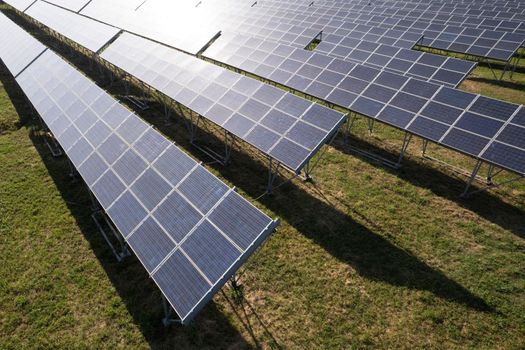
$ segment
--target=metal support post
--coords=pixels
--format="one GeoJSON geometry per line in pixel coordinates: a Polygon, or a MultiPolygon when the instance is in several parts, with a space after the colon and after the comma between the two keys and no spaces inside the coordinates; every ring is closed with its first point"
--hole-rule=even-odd
{"type": "Polygon", "coordinates": [[[404,140],[397,163],[395,164],[395,168],[398,169],[401,165],[401,163],[407,150],[409,145],[412,138],[412,134],[405,132],[404,140]]]}
{"type": "Polygon", "coordinates": [[[464,191],[461,195],[462,196],[460,197],[467,198],[469,194],[468,193],[470,188],[475,180],[480,169],[482,165],[482,161],[480,160],[478,160],[474,168],[464,191]]]}
{"type": "Polygon", "coordinates": [[[163,325],[166,327],[170,326],[172,324],[180,324],[181,322],[182,321],[173,317],[174,313],[174,311],[170,304],[167,300],[165,296],[162,294],[162,298],[164,314],[164,318],[162,320],[163,325]]]}

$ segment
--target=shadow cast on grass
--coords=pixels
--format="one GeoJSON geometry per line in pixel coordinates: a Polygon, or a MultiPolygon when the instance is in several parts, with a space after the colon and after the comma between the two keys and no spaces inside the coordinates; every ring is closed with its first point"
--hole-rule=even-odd
{"type": "MultiPolygon", "coordinates": [[[[338,210],[331,205],[302,189],[293,182],[281,188],[273,197],[264,197],[259,201],[287,222],[339,260],[351,266],[362,276],[369,279],[418,290],[428,291],[439,297],[477,310],[490,312],[494,311],[487,303],[441,272],[433,268],[408,252],[394,245],[380,234],[357,222],[350,216],[338,210]]],[[[256,161],[249,153],[233,150],[232,163],[229,167],[215,167],[222,176],[253,197],[259,196],[265,189],[264,177],[267,170],[262,162],[256,161]]],[[[119,289],[136,321],[142,328],[150,342],[154,343],[159,330],[150,330],[151,324],[140,319],[145,309],[134,304],[135,298],[128,290],[134,290],[136,283],[129,287],[127,278],[120,279],[121,269],[126,270],[125,265],[108,263],[107,249],[97,248],[99,255],[116,286],[123,286],[119,289]]],[[[158,118],[163,114],[161,105],[153,103],[151,109],[146,112],[135,111],[143,118],[154,125],[162,132],[192,154],[197,159],[202,158],[202,154],[198,153],[189,144],[186,131],[180,123],[165,122],[165,118],[158,118]]],[[[117,84],[110,85],[103,75],[97,75],[96,70],[92,71],[82,58],[65,52],[60,52],[79,69],[103,86],[112,94],[122,97],[122,88],[117,84]]],[[[46,162],[58,186],[67,198],[70,184],[63,180],[66,172],[53,169],[53,162],[46,162]]],[[[212,306],[208,306],[203,314],[202,318],[220,318],[220,312],[216,312],[212,306]]],[[[210,144],[221,147],[221,141],[212,134],[207,134],[210,144]]],[[[83,208],[80,213],[77,207],[70,209],[83,220],[88,217],[83,208]]],[[[86,234],[87,239],[94,240],[99,248],[101,239],[86,234]]],[[[450,187],[450,178],[442,175],[440,180],[450,187]]],[[[93,225],[86,222],[84,227],[88,233],[93,230],[93,225]]],[[[233,331],[226,322],[221,322],[227,333],[233,331]]],[[[152,285],[149,294],[158,294],[152,285]]],[[[420,171],[419,165],[411,171],[420,171]]],[[[142,268],[136,263],[132,263],[138,269],[142,268]]],[[[41,156],[47,158],[45,152],[41,156]]],[[[197,319],[197,324],[203,323],[197,319]]]]}
{"type": "MultiPolygon", "coordinates": [[[[454,202],[464,208],[476,213],[485,219],[511,232],[518,237],[525,238],[525,227],[523,223],[524,211],[517,207],[504,201],[489,190],[477,193],[468,198],[463,198],[459,195],[463,192],[467,183],[467,177],[455,177],[423,162],[414,160],[418,156],[408,153],[403,160],[401,168],[396,170],[362,157],[362,159],[375,166],[380,167],[386,171],[418,187],[429,189],[433,194],[454,202]]],[[[359,138],[352,137],[350,141],[353,146],[395,161],[400,154],[380,147],[359,138]]],[[[331,146],[346,154],[359,157],[339,138],[331,146]]]]}
{"type": "Polygon", "coordinates": [[[525,84],[513,81],[492,79],[483,77],[476,77],[472,76],[474,77],[469,77],[468,80],[480,83],[483,83],[506,88],[521,91],[525,91],[525,84]]]}

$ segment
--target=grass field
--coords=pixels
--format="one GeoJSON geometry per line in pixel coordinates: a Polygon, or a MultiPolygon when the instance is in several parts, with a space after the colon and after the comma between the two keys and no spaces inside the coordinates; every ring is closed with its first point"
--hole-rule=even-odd
{"type": "MultiPolygon", "coordinates": [[[[465,178],[419,155],[421,140],[414,140],[401,170],[394,171],[352,155],[340,138],[325,152],[311,184],[296,180],[254,203],[267,213],[282,220],[280,228],[248,263],[242,282],[245,298],[238,303],[228,288],[218,294],[189,327],[162,327],[160,294],[134,256],[118,264],[90,220],[89,197],[79,181],[69,177],[66,160],[52,158],[14,81],[4,69],[0,70],[0,298],[0,349],[46,348],[116,348],[239,349],[252,348],[273,349],[426,348],[525,349],[525,180],[460,200],[465,178]]],[[[247,198],[256,198],[264,191],[266,171],[264,164],[242,148],[234,152],[230,167],[208,166],[217,176],[237,188],[247,198]]],[[[525,68],[510,81],[494,82],[487,68],[479,66],[461,88],[525,104],[525,68]]],[[[371,137],[366,133],[363,119],[352,142],[381,154],[394,157],[403,135],[391,128],[379,126],[371,137]]],[[[153,103],[150,111],[138,113],[199,160],[207,160],[188,144],[185,128],[178,117],[167,122],[158,103],[153,103]]],[[[36,36],[54,48],[116,96],[122,98],[122,86],[108,86],[103,77],[47,35],[35,31],[36,36]]],[[[474,161],[437,146],[431,146],[432,155],[469,169],[474,161]]],[[[35,28],[22,20],[16,21],[34,32],[35,28]]],[[[211,144],[219,144],[213,135],[206,135],[211,144]]]]}

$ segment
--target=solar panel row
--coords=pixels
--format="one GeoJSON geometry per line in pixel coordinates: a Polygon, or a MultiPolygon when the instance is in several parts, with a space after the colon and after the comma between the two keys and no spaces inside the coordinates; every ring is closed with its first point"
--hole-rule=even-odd
{"type": "Polygon", "coordinates": [[[298,174],[309,160],[335,133],[345,119],[344,115],[248,77],[236,73],[145,39],[126,33],[121,36],[102,53],[101,57],[111,63],[230,132],[294,171],[298,174]]]}
{"type": "MultiPolygon", "coordinates": [[[[248,60],[238,60],[228,52],[214,51],[214,44],[203,54],[209,58],[231,65],[366,116],[372,118],[475,157],[489,160],[484,153],[486,149],[504,128],[521,106],[472,94],[365,66],[355,64],[336,58],[332,58],[280,44],[272,44],[273,49],[267,50],[273,54],[268,55],[272,61],[273,70],[261,69],[259,64],[254,65],[248,60]]],[[[500,161],[505,168],[521,173],[525,170],[525,164],[520,163],[524,156],[517,156],[525,151],[517,139],[507,139],[507,146],[513,150],[513,162],[510,158],[500,161]]]]}
{"type": "MultiPolygon", "coordinates": [[[[353,28],[357,25],[363,25],[367,27],[376,26],[376,30],[392,30],[404,35],[405,33],[418,34],[424,37],[422,43],[425,46],[499,60],[508,61],[525,42],[525,34],[509,33],[483,29],[463,28],[458,26],[434,24],[428,21],[405,20],[401,21],[390,17],[370,14],[362,14],[358,12],[354,12],[331,14],[312,14],[313,11],[308,8],[303,10],[298,8],[293,10],[280,11],[281,19],[291,24],[300,25],[308,24],[314,29],[322,29],[324,33],[331,33],[338,34],[338,30],[344,30],[348,25],[353,28]]],[[[275,7],[279,8],[278,4],[270,2],[263,6],[275,7]]]]}
{"type": "MultiPolygon", "coordinates": [[[[502,20],[506,22],[513,22],[519,26],[521,21],[523,21],[523,9],[519,10],[516,6],[504,7],[499,7],[499,11],[495,6],[490,7],[485,10],[478,10],[466,7],[462,10],[456,6],[444,6],[440,7],[434,2],[427,3],[418,5],[412,2],[389,2],[387,5],[379,3],[370,4],[370,2],[363,2],[339,3],[327,6],[325,2],[315,1],[316,7],[330,8],[339,12],[344,11],[349,11],[365,13],[372,13],[391,17],[420,19],[431,20],[440,20],[449,21],[451,18],[457,25],[462,24],[477,24],[484,19],[488,18],[492,20],[502,20]],[[507,11],[500,11],[503,9],[507,9],[507,11]]],[[[500,27],[512,30],[518,28],[511,23],[508,26],[500,27]]],[[[494,29],[495,27],[488,29],[494,29]]]]}
{"type": "MultiPolygon", "coordinates": [[[[324,41],[318,45],[312,53],[295,48],[293,52],[314,56],[319,60],[330,60],[332,56],[339,57],[351,62],[358,63],[420,79],[454,87],[460,84],[476,65],[475,63],[421,52],[397,48],[390,46],[361,41],[356,39],[353,46],[348,39],[346,45],[356,47],[347,54],[346,46],[338,46],[327,55],[325,51],[330,49],[331,44],[324,41]]],[[[264,70],[268,73],[278,69],[278,64],[282,63],[292,51],[274,42],[267,41],[241,34],[229,33],[223,33],[206,52],[219,52],[223,55],[229,55],[216,60],[221,61],[227,60],[234,65],[250,65],[254,71],[264,70]]],[[[291,71],[309,79],[312,73],[305,73],[306,69],[313,69],[306,64],[303,71],[291,71]]]]}
{"type": "Polygon", "coordinates": [[[37,1],[24,12],[32,18],[91,51],[96,52],[117,35],[119,29],[76,14],[69,11],[42,1],[37,1]]]}
{"type": "MultiPolygon", "coordinates": [[[[15,79],[58,141],[92,192],[179,316],[183,323],[189,322],[273,230],[278,223],[261,212],[165,138],[54,53],[48,49],[38,57],[30,51],[24,53],[24,57],[36,56],[38,58],[15,79]]],[[[24,37],[27,42],[32,38],[16,26],[5,27],[9,29],[9,42],[24,37]]],[[[12,70],[12,52],[1,51],[0,58],[12,70]]],[[[0,14],[2,25],[7,19],[0,14]]]]}
{"type": "Polygon", "coordinates": [[[197,54],[215,37],[219,34],[220,28],[212,23],[204,21],[199,21],[195,20],[196,16],[193,12],[198,9],[193,6],[189,7],[180,2],[176,3],[181,5],[181,9],[176,11],[163,11],[155,13],[143,13],[141,5],[144,1],[138,1],[128,2],[124,0],[115,0],[111,1],[103,0],[93,0],[80,12],[81,14],[132,33],[158,41],[192,54],[197,54]]]}

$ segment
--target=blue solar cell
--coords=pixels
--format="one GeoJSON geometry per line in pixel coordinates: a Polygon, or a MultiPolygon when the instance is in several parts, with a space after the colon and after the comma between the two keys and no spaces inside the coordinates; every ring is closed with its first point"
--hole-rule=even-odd
{"type": "Polygon", "coordinates": [[[439,88],[439,86],[437,85],[425,82],[415,79],[410,79],[403,88],[402,91],[416,95],[421,97],[428,98],[432,97],[439,88]]]}
{"type": "Polygon", "coordinates": [[[307,110],[305,114],[303,115],[302,120],[306,121],[325,130],[330,131],[337,123],[343,119],[340,113],[333,110],[325,107],[318,104],[313,104],[311,108],[307,110]]]}
{"type": "Polygon", "coordinates": [[[475,99],[475,95],[457,90],[449,88],[443,87],[438,93],[435,98],[436,101],[441,102],[445,104],[464,109],[469,106],[469,104],[475,99]]]}
{"type": "Polygon", "coordinates": [[[306,93],[319,98],[322,99],[326,99],[326,98],[330,93],[333,89],[333,87],[325,84],[314,81],[305,89],[306,93]]]}
{"type": "Polygon", "coordinates": [[[351,71],[350,76],[351,76],[367,81],[371,81],[377,76],[378,76],[381,71],[377,69],[372,68],[360,65],[358,65],[351,71]]]}
{"type": "Polygon", "coordinates": [[[264,127],[258,125],[247,135],[246,140],[258,148],[266,152],[278,141],[280,137],[275,133],[264,127]]]}
{"type": "Polygon", "coordinates": [[[488,161],[499,165],[517,172],[521,174],[525,174],[525,151],[516,148],[497,142],[493,142],[487,149],[482,156],[483,159],[488,161]]]}
{"type": "Polygon", "coordinates": [[[255,123],[239,114],[235,114],[224,124],[224,128],[238,137],[243,138],[246,133],[254,127],[255,123]]]}
{"type": "Polygon", "coordinates": [[[287,114],[274,109],[275,110],[271,110],[261,122],[264,125],[269,128],[278,133],[283,134],[292,126],[296,119],[287,114]]]}
{"type": "Polygon", "coordinates": [[[290,167],[292,170],[297,171],[309,154],[308,150],[286,139],[281,139],[274,147],[270,152],[271,156],[290,167]]]}
{"type": "Polygon", "coordinates": [[[421,114],[432,119],[448,124],[453,124],[462,113],[462,110],[452,107],[437,103],[431,102],[422,110],[421,114]]]}
{"type": "Polygon", "coordinates": [[[416,113],[420,111],[427,101],[427,100],[411,95],[401,92],[399,92],[390,102],[391,105],[416,113]]]}
{"type": "Polygon", "coordinates": [[[260,87],[255,93],[253,96],[254,97],[260,101],[265,103],[269,105],[274,105],[284,96],[285,92],[281,90],[265,84],[264,84],[260,86],[260,87]]]}
{"type": "MultiPolygon", "coordinates": [[[[228,108],[229,110],[234,111],[241,107],[248,99],[246,95],[236,92],[232,90],[230,90],[227,92],[220,98],[219,103],[228,108]]],[[[245,79],[242,79],[238,81],[241,82],[245,79]]],[[[246,79],[249,80],[251,79],[246,79]]]]}
{"type": "Polygon", "coordinates": [[[85,137],[91,144],[96,145],[100,145],[111,133],[111,129],[105,125],[102,121],[98,121],[91,127],[85,135],[85,137]]]}
{"type": "Polygon", "coordinates": [[[409,74],[416,75],[420,77],[429,78],[434,75],[435,71],[436,73],[436,68],[434,67],[430,67],[422,64],[418,64],[416,63],[406,72],[409,74]]]}
{"type": "Polygon", "coordinates": [[[525,149],[525,128],[509,124],[500,133],[497,138],[498,141],[504,142],[513,146],[525,149]]]}
{"type": "Polygon", "coordinates": [[[167,256],[175,247],[175,244],[158,225],[152,218],[147,218],[128,239],[127,241],[149,273],[151,273],[167,256]]]}
{"type": "Polygon", "coordinates": [[[153,213],[153,215],[175,241],[180,243],[183,239],[197,224],[201,220],[202,216],[190,203],[179,194],[173,191],[158,207],[153,213]]]}
{"type": "Polygon", "coordinates": [[[326,134],[325,132],[317,128],[300,121],[294,125],[286,135],[286,137],[293,141],[310,150],[314,149],[324,138],[326,134]]]}
{"type": "Polygon", "coordinates": [[[134,143],[148,128],[148,127],[143,121],[138,118],[128,118],[118,127],[117,132],[120,136],[130,144],[134,143]]]}
{"type": "Polygon", "coordinates": [[[128,145],[124,143],[120,137],[113,133],[99,146],[98,151],[107,162],[111,165],[128,149],[128,145]]]}
{"type": "Polygon", "coordinates": [[[285,112],[294,115],[298,116],[303,114],[308,108],[311,104],[311,102],[291,94],[286,94],[279,102],[276,107],[285,112]]]}
{"type": "Polygon", "coordinates": [[[203,168],[198,166],[179,186],[179,191],[187,198],[203,213],[207,213],[219,200],[228,190],[228,187],[214,176],[203,168]]]}
{"type": "Polygon", "coordinates": [[[335,88],[330,94],[327,98],[327,101],[346,108],[350,107],[354,101],[357,97],[357,95],[353,93],[345,91],[345,90],[337,88],[335,88]]]}
{"type": "Polygon", "coordinates": [[[363,92],[363,96],[371,98],[384,103],[388,102],[394,95],[396,91],[389,88],[384,87],[380,85],[374,84],[370,84],[370,86],[363,92]]]}
{"type": "Polygon", "coordinates": [[[450,126],[445,125],[424,117],[417,117],[410,125],[408,128],[409,131],[414,133],[425,138],[436,142],[440,140],[442,136],[446,133],[450,126]]]}
{"type": "Polygon", "coordinates": [[[493,99],[482,96],[480,96],[474,103],[470,108],[471,111],[494,118],[496,118],[505,121],[509,119],[519,106],[512,104],[506,102],[493,99]]]}
{"type": "Polygon", "coordinates": [[[116,103],[106,111],[104,115],[100,118],[107,123],[111,128],[116,129],[131,113],[131,112],[118,103],[116,103]]]}
{"type": "Polygon", "coordinates": [[[124,185],[117,177],[113,171],[109,170],[99,178],[92,188],[93,192],[96,196],[102,206],[106,208],[110,206],[113,202],[125,189],[124,185]]]}
{"type": "Polygon", "coordinates": [[[500,129],[503,123],[497,120],[492,119],[480,116],[469,112],[465,112],[457,122],[455,126],[462,129],[490,138],[492,138],[500,129]]]}
{"type": "Polygon", "coordinates": [[[157,132],[154,129],[150,128],[135,142],[134,147],[137,152],[144,157],[147,161],[152,162],[171,144],[165,138],[157,132]]]}
{"type": "Polygon", "coordinates": [[[246,201],[238,194],[231,191],[209,216],[209,220],[225,233],[242,249],[245,250],[249,248],[251,242],[255,241],[260,234],[260,228],[268,225],[272,222],[268,217],[252,206],[246,206],[246,201]]]}
{"type": "Polygon", "coordinates": [[[81,163],[89,156],[93,150],[92,146],[83,138],[80,138],[71,148],[68,153],[68,155],[73,164],[78,168],[81,163]]]}
{"type": "Polygon", "coordinates": [[[135,181],[131,188],[132,191],[148,210],[153,210],[165,197],[170,191],[172,187],[160,176],[153,169],[149,168],[135,181]]]}
{"type": "Polygon", "coordinates": [[[400,89],[406,82],[408,78],[400,75],[388,72],[383,71],[379,75],[375,81],[375,83],[379,84],[396,89],[400,89]]]}
{"type": "Polygon", "coordinates": [[[524,126],[525,128],[525,108],[522,107],[516,114],[512,120],[512,124],[513,123],[517,125],[524,126]]]}
{"type": "Polygon", "coordinates": [[[365,90],[369,83],[355,78],[349,77],[347,77],[341,81],[339,85],[338,83],[338,88],[344,89],[344,90],[358,94],[360,94],[365,90]]]}
{"type": "Polygon", "coordinates": [[[185,257],[183,253],[177,250],[162,265],[153,276],[154,280],[159,286],[176,311],[182,318],[186,317],[194,307],[205,295],[209,291],[210,285],[206,280],[195,268],[189,260],[185,257]]]}
{"type": "Polygon", "coordinates": [[[128,190],[121,197],[114,202],[107,212],[110,216],[112,220],[124,237],[127,237],[138,224],[146,217],[147,213],[142,206],[128,190]]]}
{"type": "Polygon", "coordinates": [[[488,144],[489,140],[483,137],[479,136],[457,129],[452,129],[445,137],[442,142],[443,144],[468,154],[476,156],[482,151],[487,144],[488,144]]]}
{"type": "Polygon", "coordinates": [[[405,128],[415,115],[412,113],[395,108],[396,107],[387,106],[380,113],[377,118],[378,119],[395,126],[399,128],[405,128]]]}
{"type": "Polygon", "coordinates": [[[129,149],[117,160],[113,166],[113,168],[115,171],[126,184],[129,185],[138,178],[139,175],[146,169],[147,165],[145,161],[135,152],[133,150],[129,149]]]}
{"type": "Polygon", "coordinates": [[[88,185],[92,185],[106,170],[108,167],[106,163],[103,160],[97,153],[93,153],[88,157],[78,169],[79,172],[82,176],[84,180],[88,185]]]}
{"type": "Polygon", "coordinates": [[[258,122],[270,109],[270,107],[253,99],[248,99],[244,105],[240,108],[239,113],[252,120],[258,122]]]}
{"type": "Polygon", "coordinates": [[[360,97],[356,100],[355,100],[351,107],[352,110],[356,112],[364,115],[370,117],[375,117],[380,111],[384,106],[382,103],[371,100],[364,97],[360,97]]]}
{"type": "Polygon", "coordinates": [[[229,241],[208,221],[203,221],[187,239],[182,243],[182,248],[197,266],[206,276],[212,284],[216,283],[219,278],[229,269],[241,254],[239,250],[229,241]]]}
{"type": "Polygon", "coordinates": [[[67,151],[74,144],[82,137],[81,134],[74,125],[70,125],[57,139],[58,139],[63,149],[67,151]]]}

